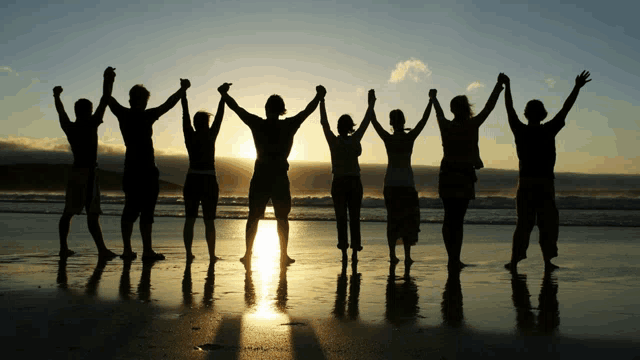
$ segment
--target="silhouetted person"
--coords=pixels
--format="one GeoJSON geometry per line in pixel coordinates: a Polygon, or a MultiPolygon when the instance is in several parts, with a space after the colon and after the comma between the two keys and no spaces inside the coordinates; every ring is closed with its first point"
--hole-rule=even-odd
{"type": "Polygon", "coordinates": [[[355,124],[349,115],[342,115],[338,120],[338,137],[332,132],[328,122],[324,100],[320,101],[321,122],[326,139],[329,145],[331,155],[333,179],[331,193],[335,211],[338,236],[338,247],[342,252],[343,261],[347,260],[347,250],[349,246],[347,229],[349,225],[351,237],[352,261],[357,261],[357,252],[362,250],[360,226],[360,210],[363,197],[363,188],[360,176],[360,170],[358,159],[362,152],[362,148],[360,142],[371,120],[371,114],[376,100],[374,90],[369,90],[368,108],[363,120],[358,129],[354,132],[355,124]]]}
{"type": "Polygon", "coordinates": [[[391,111],[389,115],[393,134],[388,133],[379,123],[373,110],[371,118],[375,130],[384,142],[388,158],[388,164],[385,175],[383,192],[387,211],[387,234],[390,262],[395,263],[399,261],[396,255],[395,248],[398,238],[403,240],[405,255],[405,263],[413,262],[410,255],[411,246],[417,244],[420,227],[420,215],[419,200],[415,185],[411,163],[411,159],[414,142],[427,123],[432,107],[432,103],[430,100],[421,119],[414,129],[405,129],[405,118],[403,112],[398,109],[391,111]]]}
{"type": "Polygon", "coordinates": [[[452,327],[460,327],[464,324],[463,301],[460,279],[460,273],[459,269],[453,269],[448,272],[448,276],[442,296],[443,298],[441,305],[441,311],[443,323],[452,327]]]}
{"type": "Polygon", "coordinates": [[[536,222],[539,228],[539,242],[542,250],[545,267],[547,271],[557,268],[550,260],[558,256],[557,245],[559,229],[559,215],[555,203],[554,170],[556,159],[555,137],[564,126],[569,111],[575,102],[581,88],[589,81],[589,72],[584,71],[576,78],[573,90],[556,116],[548,122],[541,124],[548,114],[540,100],[532,100],[527,103],[524,114],[528,121],[528,125],[521,123],[514,109],[509,78],[505,75],[501,76],[506,85],[505,102],[509,124],[514,135],[519,162],[519,180],[516,198],[517,216],[517,223],[513,238],[511,262],[504,266],[508,269],[515,270],[519,261],[525,259],[531,233],[536,222]]]}
{"type": "MultiPolygon", "coordinates": [[[[216,260],[215,251],[216,236],[214,222],[215,218],[219,192],[215,169],[215,142],[218,135],[224,114],[224,99],[220,99],[215,117],[212,126],[209,128],[209,119],[212,114],[202,111],[197,112],[193,118],[194,126],[191,125],[186,92],[181,99],[183,111],[183,129],[185,142],[189,157],[189,168],[183,190],[185,209],[185,222],[183,234],[187,259],[195,258],[192,252],[193,232],[199,206],[202,202],[203,217],[205,226],[205,236],[207,243],[211,262],[216,260]]],[[[225,84],[221,86],[228,90],[229,84],[225,84]]]]}
{"type": "Polygon", "coordinates": [[[154,219],[154,212],[159,192],[159,173],[154,160],[153,133],[152,126],[160,117],[174,107],[190,86],[189,80],[180,79],[181,89],[169,97],[165,103],[156,108],[146,109],[150,93],[144,86],[139,84],[132,87],[129,93],[129,101],[131,108],[122,107],[112,96],[109,102],[109,107],[118,120],[120,129],[126,146],[125,161],[123,181],[123,190],[125,194],[125,204],[121,220],[121,226],[124,248],[123,258],[136,258],[137,254],[131,248],[131,237],[135,221],[140,217],[140,229],[143,245],[143,260],[163,260],[164,256],[152,250],[152,226],[154,219]]]}
{"type": "Polygon", "coordinates": [[[53,93],[61,127],[67,136],[74,158],[73,166],[68,175],[68,180],[66,188],[65,207],[59,222],[60,249],[59,254],[62,258],[76,253],[68,248],[67,240],[73,215],[81,214],[83,208],[86,208],[88,228],[94,240],[100,257],[112,257],[117,256],[105,246],[98,216],[102,213],[100,206],[100,196],[97,169],[98,127],[103,121],[103,117],[112,91],[115,75],[114,68],[109,67],[104,71],[103,94],[96,111],[92,114],[93,106],[88,99],[79,99],[74,106],[77,121],[71,122],[60,99],[63,89],[59,86],[54,87],[53,93]]]}
{"type": "Polygon", "coordinates": [[[293,144],[293,138],[300,126],[315,109],[326,94],[326,89],[322,86],[316,86],[317,94],[304,110],[290,118],[279,120],[279,116],[284,115],[286,111],[284,102],[279,95],[271,95],[265,104],[266,120],[248,112],[239,106],[233,98],[225,91],[221,92],[226,103],[251,130],[253,135],[257,156],[249,191],[249,213],[246,228],[246,250],[244,255],[240,260],[245,263],[250,263],[259,221],[264,215],[267,203],[271,198],[276,219],[280,244],[280,259],[282,264],[289,264],[295,262],[287,253],[289,230],[288,215],[291,208],[291,198],[288,171],[289,165],[287,160],[293,144]]]}
{"type": "Polygon", "coordinates": [[[396,283],[396,279],[395,270],[398,263],[390,263],[389,272],[386,289],[385,317],[389,322],[395,326],[403,325],[415,322],[417,316],[419,312],[418,300],[419,300],[417,285],[414,280],[410,275],[410,268],[411,264],[406,264],[404,275],[402,278],[402,283],[396,283]]]}
{"type": "Polygon", "coordinates": [[[444,155],[440,166],[438,191],[444,207],[444,218],[442,230],[443,238],[448,255],[448,268],[461,268],[465,266],[460,259],[463,237],[463,222],[470,200],[475,198],[475,183],[477,179],[475,170],[485,167],[480,157],[478,144],[479,138],[479,128],[485,121],[495,106],[500,93],[503,89],[502,82],[498,80],[484,108],[479,114],[475,115],[472,110],[472,106],[465,95],[456,96],[451,100],[450,109],[454,116],[452,121],[447,120],[436,97],[436,92],[431,93],[435,108],[441,135],[444,155]]]}

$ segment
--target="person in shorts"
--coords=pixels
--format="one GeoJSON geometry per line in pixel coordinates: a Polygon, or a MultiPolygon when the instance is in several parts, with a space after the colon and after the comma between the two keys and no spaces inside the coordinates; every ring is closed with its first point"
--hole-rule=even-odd
{"type": "Polygon", "coordinates": [[[279,120],[279,116],[284,115],[286,111],[284,102],[279,95],[271,95],[266,103],[265,108],[267,118],[263,119],[242,109],[227,92],[228,88],[222,90],[222,96],[225,102],[252,131],[257,155],[253,176],[250,183],[249,196],[249,213],[246,228],[246,250],[244,255],[240,260],[246,265],[250,265],[254,241],[257,232],[259,220],[263,217],[268,201],[272,200],[276,219],[280,244],[280,260],[282,265],[292,264],[295,260],[289,257],[287,251],[289,231],[288,217],[291,207],[290,185],[288,175],[289,164],[287,160],[292,148],[294,136],[300,126],[315,109],[326,94],[326,89],[320,85],[316,87],[316,95],[304,110],[290,118],[279,120]]]}
{"type": "Polygon", "coordinates": [[[101,213],[99,185],[97,173],[98,126],[103,123],[103,118],[108,101],[111,95],[116,69],[109,67],[104,71],[103,94],[98,107],[92,115],[92,103],[86,99],[79,99],[74,106],[77,121],[71,122],[65,111],[60,95],[64,89],[60,86],[54,87],[53,91],[56,109],[58,113],[61,127],[69,142],[74,158],[74,163],[68,174],[68,181],[66,186],[65,207],[59,222],[60,257],[72,256],[75,252],[69,249],[67,240],[73,216],[81,213],[84,207],[87,214],[88,229],[94,240],[100,257],[107,258],[117,256],[105,246],[99,219],[101,213]]]}
{"type": "MultiPolygon", "coordinates": [[[[181,99],[183,111],[183,131],[185,139],[185,143],[189,157],[189,168],[183,190],[185,209],[185,222],[183,234],[187,260],[189,261],[195,258],[192,252],[192,246],[195,222],[198,215],[198,209],[201,203],[205,227],[205,235],[211,263],[216,261],[215,250],[216,233],[214,223],[219,193],[219,188],[216,177],[215,166],[215,142],[219,132],[224,114],[225,104],[224,99],[220,99],[213,123],[209,128],[210,113],[201,110],[194,115],[192,127],[186,94],[181,99]]],[[[228,90],[230,84],[224,84],[219,88],[220,92],[228,90]]]]}
{"type": "Polygon", "coordinates": [[[537,224],[539,229],[539,239],[546,271],[550,271],[559,268],[550,260],[558,256],[557,244],[559,233],[559,215],[555,202],[554,171],[556,159],[555,137],[564,126],[566,117],[576,100],[580,90],[589,80],[590,72],[584,71],[575,78],[575,86],[561,109],[552,120],[542,124],[548,113],[540,100],[532,100],[527,103],[524,114],[528,121],[528,126],[522,123],[514,110],[509,78],[503,74],[503,81],[506,85],[505,102],[510,127],[514,135],[519,162],[519,179],[516,197],[517,223],[513,238],[511,261],[504,266],[515,273],[519,261],[525,259],[533,226],[537,224]]]}
{"type": "Polygon", "coordinates": [[[124,247],[124,251],[121,257],[127,259],[135,259],[138,255],[132,250],[131,238],[135,221],[140,217],[140,229],[143,245],[142,261],[164,260],[164,255],[154,252],[152,246],[152,225],[154,221],[154,212],[159,192],[159,172],[154,162],[153,131],[152,126],[159,118],[174,107],[190,86],[190,81],[181,78],[180,88],[161,105],[155,108],[146,109],[150,93],[144,86],[139,84],[132,87],[129,93],[131,108],[122,107],[112,96],[109,102],[109,107],[117,119],[126,146],[123,185],[123,190],[125,194],[125,204],[121,220],[121,229],[124,247]]]}

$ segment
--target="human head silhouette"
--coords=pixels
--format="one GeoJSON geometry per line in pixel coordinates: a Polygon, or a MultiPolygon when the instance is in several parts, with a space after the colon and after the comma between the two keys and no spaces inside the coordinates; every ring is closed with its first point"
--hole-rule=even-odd
{"type": "Polygon", "coordinates": [[[76,119],[85,119],[91,117],[93,111],[92,106],[92,102],[87,99],[82,98],[77,101],[76,102],[74,106],[75,116],[76,114],[76,119]]]}
{"type": "Polygon", "coordinates": [[[354,131],[355,124],[352,119],[348,114],[344,114],[338,119],[338,123],[337,126],[339,135],[345,137],[353,133],[354,131]]]}
{"type": "Polygon", "coordinates": [[[474,116],[472,108],[473,105],[470,104],[468,99],[466,95],[460,95],[453,98],[450,103],[450,109],[451,111],[457,119],[464,120],[469,119],[474,116]]]}
{"type": "Polygon", "coordinates": [[[274,94],[269,97],[265,105],[265,110],[268,117],[272,117],[269,115],[275,115],[275,117],[280,116],[286,114],[286,110],[284,102],[282,98],[278,95],[274,94]]]}
{"type": "Polygon", "coordinates": [[[206,131],[209,127],[209,121],[211,114],[208,112],[202,111],[198,111],[194,116],[194,126],[196,131],[206,131]]]}
{"type": "Polygon", "coordinates": [[[133,86],[130,90],[129,95],[130,97],[129,102],[132,109],[144,110],[146,108],[150,93],[142,84],[138,84],[133,86]]]}
{"type": "Polygon", "coordinates": [[[397,109],[390,111],[389,116],[390,120],[390,124],[393,129],[394,133],[399,132],[404,132],[405,119],[404,115],[402,111],[398,109],[397,109]]]}
{"type": "Polygon", "coordinates": [[[530,123],[537,124],[544,120],[548,114],[543,104],[540,100],[530,100],[525,107],[524,115],[530,123]]]}

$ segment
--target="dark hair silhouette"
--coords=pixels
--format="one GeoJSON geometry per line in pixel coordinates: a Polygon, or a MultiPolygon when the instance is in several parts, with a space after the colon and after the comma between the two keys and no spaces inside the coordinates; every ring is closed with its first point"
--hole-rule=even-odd
{"type": "Polygon", "coordinates": [[[540,100],[535,99],[528,102],[525,108],[524,114],[528,121],[540,122],[545,119],[548,114],[543,104],[540,100]]]}
{"type": "Polygon", "coordinates": [[[338,127],[338,133],[342,136],[346,136],[352,134],[355,130],[354,131],[355,124],[352,118],[347,114],[343,114],[338,120],[337,129],[338,127]]]}
{"type": "Polygon", "coordinates": [[[201,130],[207,131],[209,128],[209,121],[212,114],[208,112],[204,111],[198,111],[194,116],[193,120],[195,129],[197,131],[203,131],[201,130]]]}
{"type": "Polygon", "coordinates": [[[135,108],[140,108],[145,109],[147,105],[148,100],[150,96],[150,92],[141,84],[137,84],[132,87],[129,92],[130,100],[130,105],[135,108]]]}
{"type": "Polygon", "coordinates": [[[450,103],[450,111],[454,114],[455,118],[459,118],[462,120],[466,120],[471,118],[475,115],[472,109],[473,105],[469,103],[469,101],[466,95],[460,95],[453,98],[450,103]]]}
{"type": "Polygon", "coordinates": [[[276,113],[279,115],[284,115],[286,114],[286,110],[285,105],[283,100],[279,95],[275,94],[269,97],[265,105],[265,109],[267,114],[272,113],[276,113]]]}
{"type": "Polygon", "coordinates": [[[395,109],[390,112],[389,115],[390,120],[390,124],[395,132],[402,132],[406,130],[411,130],[408,128],[404,128],[405,122],[405,118],[403,112],[399,109],[395,109]]]}
{"type": "Polygon", "coordinates": [[[87,99],[83,98],[78,100],[75,102],[74,107],[75,114],[77,119],[84,118],[88,118],[92,115],[93,111],[93,106],[91,101],[87,99]]]}

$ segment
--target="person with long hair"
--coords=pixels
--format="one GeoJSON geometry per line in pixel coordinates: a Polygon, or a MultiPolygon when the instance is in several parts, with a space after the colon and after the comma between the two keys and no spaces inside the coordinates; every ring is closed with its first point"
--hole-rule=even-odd
{"type": "Polygon", "coordinates": [[[498,76],[498,80],[483,110],[478,115],[474,114],[471,104],[465,95],[456,96],[451,100],[450,109],[454,116],[453,120],[447,120],[436,97],[437,93],[430,93],[431,99],[434,105],[442,140],[444,155],[440,166],[438,192],[444,207],[444,220],[442,229],[443,239],[448,255],[448,266],[450,270],[460,269],[465,266],[460,259],[463,237],[463,222],[470,200],[475,198],[475,184],[477,180],[475,170],[485,167],[480,157],[478,144],[479,138],[479,127],[484,123],[495,106],[501,91],[503,90],[503,80],[498,76]]]}
{"type": "Polygon", "coordinates": [[[363,197],[363,188],[360,176],[360,170],[358,158],[362,153],[362,148],[360,142],[371,121],[371,115],[376,100],[374,90],[370,90],[368,96],[368,108],[364,118],[357,130],[354,131],[355,124],[350,116],[346,114],[339,117],[337,126],[339,135],[335,136],[331,129],[328,121],[324,99],[320,102],[321,122],[325,136],[330,148],[333,178],[331,192],[336,218],[338,237],[338,247],[342,252],[342,260],[347,261],[347,250],[349,246],[347,229],[349,225],[351,236],[352,262],[357,262],[357,253],[362,250],[360,227],[360,210],[363,197]]]}
{"type": "MultiPolygon", "coordinates": [[[[219,193],[219,187],[217,181],[215,169],[215,142],[219,132],[224,114],[225,104],[224,99],[220,99],[213,123],[209,128],[210,113],[203,111],[198,111],[193,118],[193,127],[191,123],[186,92],[181,99],[183,111],[183,131],[185,139],[185,143],[189,157],[189,168],[183,190],[185,209],[185,222],[183,234],[187,260],[189,261],[195,258],[192,252],[193,232],[196,219],[198,215],[198,209],[201,202],[205,227],[205,235],[211,263],[218,259],[215,255],[215,246],[216,236],[214,223],[219,193]]],[[[225,91],[232,84],[226,83],[219,87],[220,92],[225,91]]]]}
{"type": "MultiPolygon", "coordinates": [[[[392,134],[386,131],[377,120],[373,110],[371,120],[374,128],[384,142],[388,158],[388,164],[385,175],[383,192],[387,211],[387,236],[389,249],[390,263],[396,263],[400,260],[396,257],[395,247],[398,239],[402,239],[405,253],[405,263],[410,265],[413,261],[410,255],[411,246],[417,244],[420,222],[420,212],[418,194],[416,190],[411,163],[411,158],[414,142],[427,123],[432,107],[432,101],[430,100],[420,120],[414,129],[405,129],[405,118],[403,112],[398,109],[390,111],[390,124],[393,130],[392,134]]],[[[431,89],[430,94],[436,91],[431,89]]]]}

